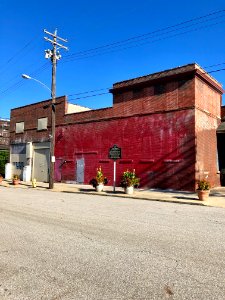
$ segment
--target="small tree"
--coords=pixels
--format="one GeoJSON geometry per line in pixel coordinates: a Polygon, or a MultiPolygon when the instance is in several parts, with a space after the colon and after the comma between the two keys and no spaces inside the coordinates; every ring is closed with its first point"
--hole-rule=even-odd
{"type": "Polygon", "coordinates": [[[9,151],[7,150],[0,150],[0,173],[4,175],[5,173],[5,165],[9,160],[9,151]]]}

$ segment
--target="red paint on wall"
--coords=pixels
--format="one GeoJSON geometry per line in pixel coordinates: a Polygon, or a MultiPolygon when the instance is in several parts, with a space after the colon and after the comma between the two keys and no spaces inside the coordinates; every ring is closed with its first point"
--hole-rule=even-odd
{"type": "MultiPolygon", "coordinates": [[[[218,185],[216,149],[216,130],[219,124],[222,89],[220,85],[195,64],[185,66],[137,78],[114,84],[111,91],[113,95],[113,107],[77,113],[67,114],[67,102],[65,97],[57,98],[56,115],[56,131],[55,154],[57,162],[56,169],[56,177],[64,181],[76,181],[77,160],[84,159],[84,182],[88,183],[95,175],[97,167],[101,166],[105,174],[110,180],[109,184],[113,185],[113,161],[108,159],[109,149],[115,144],[122,148],[122,159],[117,161],[117,186],[120,182],[120,177],[125,170],[134,168],[141,179],[141,186],[152,188],[166,188],[182,190],[195,190],[197,180],[207,172],[212,183],[218,185]]],[[[46,101],[15,109],[11,111],[10,135],[11,143],[41,142],[48,141],[51,130],[51,107],[45,108],[51,101],[46,101]],[[44,131],[37,131],[37,118],[48,117],[48,129],[44,131]],[[15,123],[24,121],[24,133],[15,134],[15,123]]]]}
{"type": "Polygon", "coordinates": [[[119,185],[122,173],[127,169],[135,169],[138,175],[141,179],[141,186],[164,188],[185,189],[193,189],[194,183],[194,149],[195,145],[194,132],[194,114],[192,110],[188,110],[181,112],[160,114],[107,121],[108,122],[100,122],[81,124],[75,124],[57,129],[56,136],[63,136],[57,141],[56,150],[56,156],[65,160],[70,159],[70,163],[65,163],[62,169],[62,180],[74,179],[76,175],[76,160],[82,157],[85,161],[85,183],[89,183],[90,179],[95,175],[96,168],[101,164],[105,175],[109,178],[111,185],[113,182],[113,160],[108,160],[108,153],[110,148],[115,144],[122,148],[122,160],[117,160],[117,185],[119,185]],[[187,175],[187,169],[192,176],[187,175]]]}

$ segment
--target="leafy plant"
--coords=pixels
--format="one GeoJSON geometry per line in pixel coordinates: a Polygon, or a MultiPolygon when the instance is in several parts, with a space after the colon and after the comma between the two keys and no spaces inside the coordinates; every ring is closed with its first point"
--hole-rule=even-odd
{"type": "Polygon", "coordinates": [[[139,183],[140,183],[140,179],[136,176],[135,171],[135,169],[132,170],[134,171],[130,171],[128,170],[123,173],[121,183],[120,185],[125,188],[128,187],[132,186],[137,187],[138,187],[139,183]]]}
{"type": "Polygon", "coordinates": [[[198,188],[196,189],[201,190],[210,190],[211,187],[210,182],[205,179],[198,181],[198,188]]]}
{"type": "Polygon", "coordinates": [[[92,179],[90,180],[89,184],[90,184],[94,187],[95,187],[100,184],[102,184],[106,185],[108,183],[108,179],[104,176],[101,166],[98,168],[97,169],[96,176],[92,179]]]}
{"type": "Polygon", "coordinates": [[[0,173],[4,175],[5,173],[5,165],[9,160],[9,151],[7,150],[0,150],[0,173]]]}

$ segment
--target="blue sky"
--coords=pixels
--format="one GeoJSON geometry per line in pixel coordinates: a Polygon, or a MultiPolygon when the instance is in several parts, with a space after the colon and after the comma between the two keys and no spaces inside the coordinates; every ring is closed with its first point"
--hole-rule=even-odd
{"type": "MultiPolygon", "coordinates": [[[[8,118],[10,114],[10,109],[50,98],[49,91],[35,81],[22,79],[20,74],[25,73],[41,81],[51,87],[51,63],[44,58],[44,50],[52,47],[45,41],[43,29],[53,32],[57,27],[59,36],[68,39],[69,52],[61,50],[62,59],[57,63],[57,96],[64,95],[69,95],[68,99],[72,103],[95,108],[112,106],[112,94],[105,94],[113,83],[194,62],[198,63],[208,71],[212,71],[225,68],[225,11],[217,12],[225,9],[224,0],[166,1],[161,0],[155,1],[141,0],[137,1],[125,0],[104,1],[100,0],[90,1],[41,1],[16,1],[0,0],[1,15],[0,22],[0,97],[1,101],[0,112],[0,117],[8,118]],[[88,96],[95,94],[104,94],[92,97],[88,96]],[[192,22],[185,22],[193,19],[197,19],[192,22]],[[184,23],[178,26],[173,25],[184,23]],[[122,43],[117,42],[128,40],[122,43]],[[83,92],[95,91],[91,93],[83,92]],[[107,47],[101,47],[111,44],[107,47]],[[218,66],[208,67],[212,65],[218,66]]],[[[211,73],[225,88],[225,71],[211,73]]]]}

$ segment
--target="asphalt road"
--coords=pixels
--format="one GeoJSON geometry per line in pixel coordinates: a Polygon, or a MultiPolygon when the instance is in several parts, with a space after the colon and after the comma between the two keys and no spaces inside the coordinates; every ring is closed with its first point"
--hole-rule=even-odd
{"type": "Polygon", "coordinates": [[[6,300],[56,300],[60,299],[73,300],[86,300],[169,299],[193,299],[216,300],[225,299],[225,209],[127,199],[68,193],[61,193],[31,189],[9,188],[0,187],[0,300],[6,300]]]}

